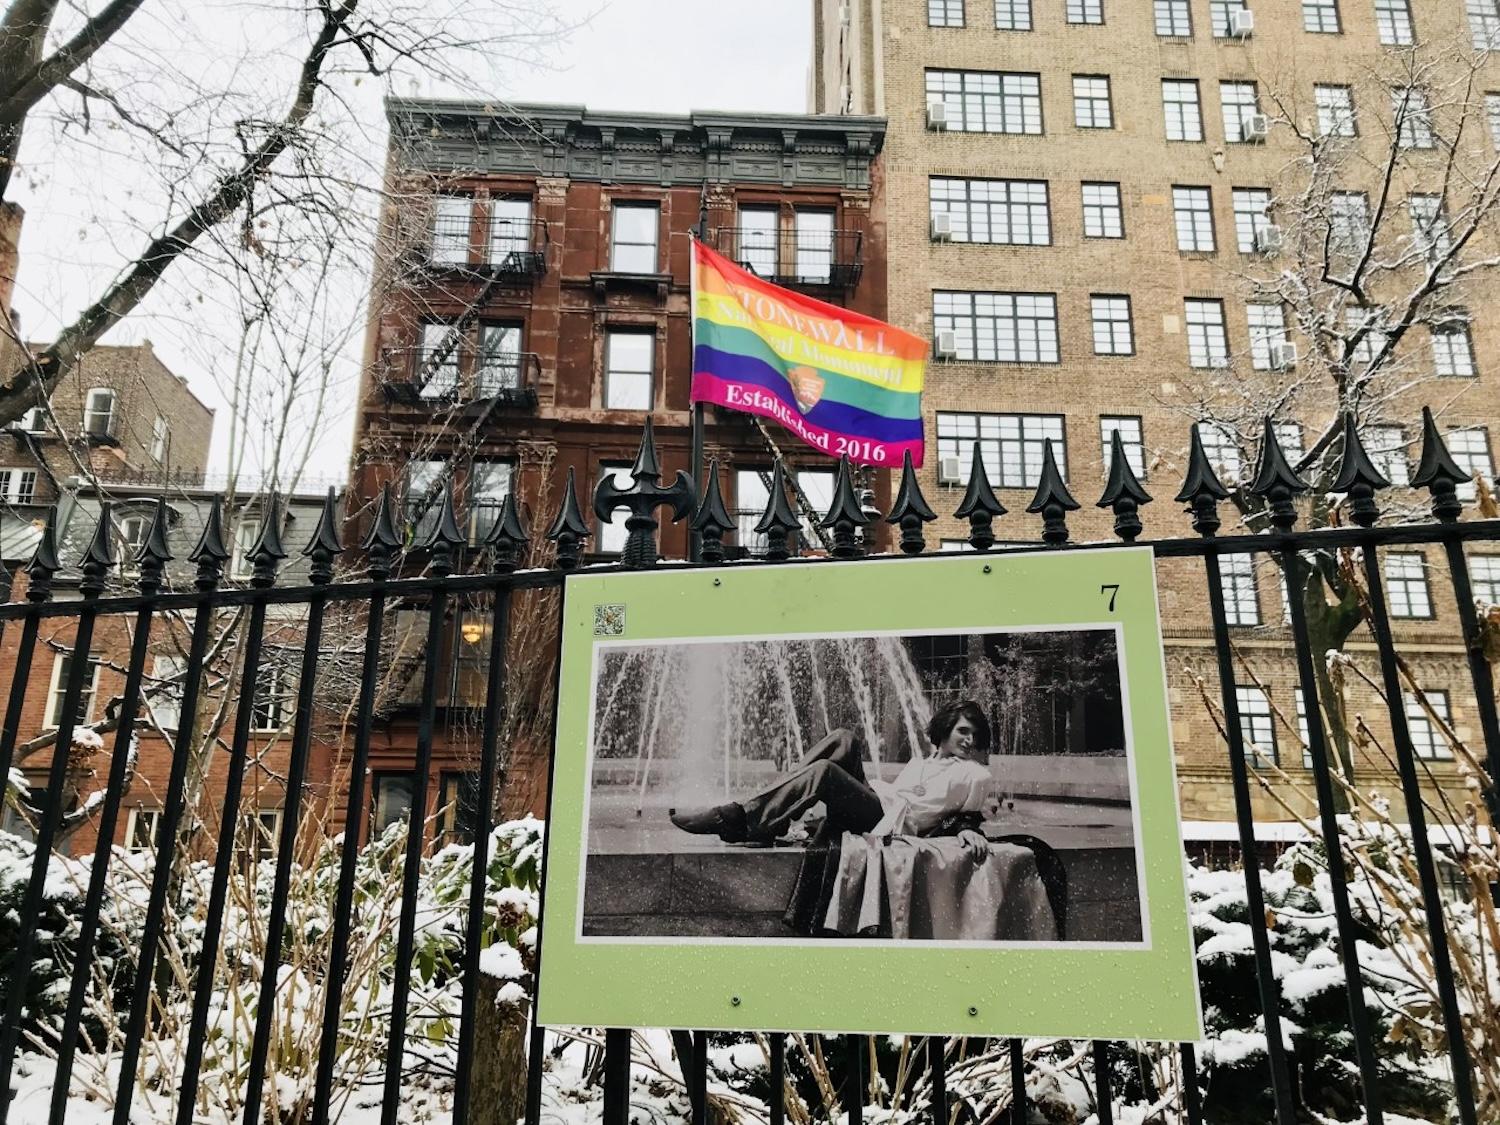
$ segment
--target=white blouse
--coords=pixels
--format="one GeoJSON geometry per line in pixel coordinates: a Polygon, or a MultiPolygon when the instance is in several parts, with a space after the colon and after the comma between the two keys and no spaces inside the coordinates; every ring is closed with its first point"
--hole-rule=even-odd
{"type": "Polygon", "coordinates": [[[885,814],[873,834],[922,833],[930,830],[947,817],[960,812],[981,812],[993,787],[993,779],[988,767],[968,758],[954,756],[942,757],[931,755],[925,758],[909,760],[892,783],[878,782],[872,786],[881,798],[885,814]]]}

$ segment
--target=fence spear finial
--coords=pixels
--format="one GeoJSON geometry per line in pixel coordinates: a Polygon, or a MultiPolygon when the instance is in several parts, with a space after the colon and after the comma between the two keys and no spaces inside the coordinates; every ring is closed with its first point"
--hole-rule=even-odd
{"type": "Polygon", "coordinates": [[[166,564],[172,560],[167,538],[170,514],[164,494],[157,498],[152,520],[145,537],[134,558],[139,568],[139,587],[143,593],[153,593],[160,587],[166,564]]]}
{"type": "Polygon", "coordinates": [[[546,534],[547,539],[557,544],[557,564],[560,569],[569,570],[576,568],[581,560],[583,542],[590,534],[578,501],[575,483],[574,469],[570,467],[567,473],[563,499],[557,515],[546,534]]]}
{"type": "Polygon", "coordinates": [[[1103,493],[1095,505],[1100,508],[1111,508],[1114,515],[1114,529],[1118,537],[1130,544],[1141,534],[1143,527],[1138,512],[1140,506],[1151,502],[1152,498],[1139,481],[1127,457],[1121,432],[1116,428],[1111,434],[1111,460],[1109,476],[1103,493]]]}
{"type": "Polygon", "coordinates": [[[786,496],[783,463],[778,459],[774,465],[770,490],[766,506],[754,530],[767,537],[766,558],[771,561],[784,561],[796,552],[791,536],[801,528],[800,522],[792,510],[786,496]]]}
{"type": "Polygon", "coordinates": [[[989,482],[983,461],[981,443],[976,440],[973,447],[971,469],[965,494],[954,514],[956,518],[967,519],[970,525],[969,543],[978,551],[987,551],[994,543],[995,539],[992,528],[993,520],[1007,513],[1006,509],[996,496],[989,482]]]}
{"type": "Polygon", "coordinates": [[[79,591],[87,598],[96,598],[103,592],[106,577],[115,564],[113,545],[114,526],[111,517],[111,504],[104,500],[99,507],[99,515],[81,563],[82,578],[79,591]]]}
{"type": "Polygon", "coordinates": [[[361,548],[367,555],[369,572],[375,579],[382,579],[388,576],[392,559],[401,546],[402,540],[395,530],[389,484],[384,484],[379,494],[370,528],[361,544],[361,548]]]}
{"type": "Polygon", "coordinates": [[[280,506],[278,494],[273,490],[268,497],[258,537],[246,556],[252,567],[251,584],[258,587],[267,587],[274,584],[278,564],[288,555],[282,543],[280,506]]]}
{"type": "Polygon", "coordinates": [[[1423,439],[1419,465],[1411,480],[1412,487],[1428,489],[1431,495],[1431,511],[1440,522],[1449,523],[1456,521],[1461,514],[1463,506],[1456,493],[1458,485],[1472,483],[1472,475],[1464,471],[1453,458],[1438,430],[1430,407],[1423,406],[1423,439]]]}
{"type": "Polygon", "coordinates": [[[529,543],[529,535],[521,521],[515,498],[514,485],[505,494],[499,518],[486,538],[486,544],[493,550],[492,569],[498,573],[507,573],[514,570],[519,563],[521,550],[529,543]]]}
{"type": "Polygon", "coordinates": [[[901,528],[900,550],[908,554],[920,554],[925,548],[923,524],[934,520],[938,517],[923,496],[914,468],[910,449],[904,451],[902,475],[897,495],[886,521],[901,528]]]}
{"type": "Polygon", "coordinates": [[[718,563],[724,559],[723,536],[737,527],[728,513],[720,488],[718,458],[712,458],[703,494],[691,525],[692,529],[701,536],[701,557],[705,562],[718,563]]]}
{"type": "Polygon", "coordinates": [[[1373,462],[1364,448],[1359,435],[1354,413],[1346,410],[1342,422],[1342,437],[1343,449],[1339,473],[1330,491],[1348,494],[1350,516],[1358,526],[1371,527],[1378,519],[1379,509],[1375,501],[1376,491],[1389,487],[1390,482],[1373,462]]]}
{"type": "Polygon", "coordinates": [[[429,569],[438,576],[444,576],[452,572],[454,552],[466,542],[457,522],[453,497],[453,485],[450,477],[443,485],[437,521],[423,546],[430,554],[429,569]]]}
{"type": "Polygon", "coordinates": [[[1229,494],[1215,473],[1202,442],[1198,424],[1190,428],[1190,447],[1187,474],[1174,501],[1188,504],[1194,530],[1205,538],[1214,536],[1221,525],[1216,504],[1229,498],[1229,494]]]}
{"type": "Polygon", "coordinates": [[[837,558],[851,558],[860,554],[860,547],[856,540],[856,530],[870,522],[870,516],[863,511],[853,485],[852,472],[847,454],[840,456],[836,477],[834,495],[828,511],[820,521],[819,527],[832,529],[835,538],[830,553],[837,558]]]}
{"type": "Polygon", "coordinates": [[[338,534],[339,519],[335,489],[330,485],[321,509],[319,519],[311,538],[302,550],[302,554],[310,559],[309,577],[314,584],[326,584],[332,580],[333,560],[344,550],[338,534]]]}
{"type": "Polygon", "coordinates": [[[664,486],[660,483],[660,467],[655,448],[652,421],[647,417],[637,457],[631,471],[632,484],[627,488],[620,488],[611,473],[603,475],[594,489],[593,512],[603,522],[609,522],[614,509],[622,507],[629,511],[626,519],[627,539],[621,558],[622,565],[632,568],[652,567],[657,561],[656,533],[659,523],[655,513],[657,508],[666,505],[671,507],[674,521],[686,518],[691,514],[696,497],[695,485],[688,473],[679,469],[672,484],[664,486]]]}
{"type": "Polygon", "coordinates": [[[1295,524],[1297,516],[1294,501],[1296,497],[1309,491],[1310,485],[1297,474],[1288,461],[1276,435],[1275,426],[1270,416],[1266,416],[1263,422],[1263,434],[1258,466],[1255,478],[1248,488],[1252,494],[1269,502],[1271,523],[1280,531],[1289,532],[1295,524]]]}
{"type": "Polygon", "coordinates": [[[1043,463],[1035,493],[1026,510],[1030,514],[1041,514],[1043,518],[1043,541],[1050,545],[1057,546],[1067,542],[1069,534],[1066,522],[1066,512],[1080,509],[1080,505],[1068,489],[1056,462],[1052,439],[1046,438],[1043,447],[1043,463]]]}
{"type": "Polygon", "coordinates": [[[197,565],[196,586],[203,591],[212,590],[220,580],[223,564],[230,556],[223,541],[222,497],[214,496],[210,502],[208,514],[198,540],[188,559],[197,565]]]}

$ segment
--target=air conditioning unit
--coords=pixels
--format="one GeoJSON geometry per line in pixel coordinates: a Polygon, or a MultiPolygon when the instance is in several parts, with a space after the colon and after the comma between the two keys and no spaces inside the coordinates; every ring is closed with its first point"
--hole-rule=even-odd
{"type": "Polygon", "coordinates": [[[957,484],[962,483],[961,461],[958,456],[947,456],[939,458],[938,471],[938,484],[957,484]]]}
{"type": "Polygon", "coordinates": [[[944,211],[931,215],[930,226],[930,237],[933,242],[943,242],[950,241],[952,237],[952,215],[944,211]]]}
{"type": "Polygon", "coordinates": [[[1254,30],[1254,13],[1248,9],[1241,8],[1230,14],[1229,28],[1231,36],[1235,38],[1246,38],[1252,35],[1254,30]]]}
{"type": "Polygon", "coordinates": [[[934,346],[934,352],[937,359],[953,359],[957,357],[957,347],[956,334],[952,329],[937,331],[934,346]]]}
{"type": "Polygon", "coordinates": [[[1270,120],[1268,115],[1257,113],[1244,118],[1241,124],[1242,140],[1249,143],[1263,142],[1269,134],[1270,120]]]}
{"type": "Polygon", "coordinates": [[[927,110],[927,122],[929,129],[936,131],[946,131],[948,127],[947,105],[941,100],[928,101],[927,110]]]}
{"type": "Polygon", "coordinates": [[[1278,342],[1271,345],[1270,351],[1272,367],[1278,370],[1286,370],[1295,367],[1298,356],[1296,344],[1289,342],[1278,342]]]}
{"type": "Polygon", "coordinates": [[[1255,245],[1258,252],[1265,255],[1272,255],[1278,253],[1283,247],[1283,231],[1278,225],[1264,225],[1255,231],[1255,245]]]}

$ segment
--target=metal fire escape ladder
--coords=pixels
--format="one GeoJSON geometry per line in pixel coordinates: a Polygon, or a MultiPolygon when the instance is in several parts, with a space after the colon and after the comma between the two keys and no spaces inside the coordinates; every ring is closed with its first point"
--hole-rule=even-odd
{"type": "Polygon", "coordinates": [[[475,296],[456,320],[449,324],[443,343],[431,356],[425,357],[421,365],[414,373],[413,381],[419,396],[439,367],[456,351],[465,332],[476,322],[489,298],[503,283],[502,274],[494,273],[488,277],[475,296]]]}

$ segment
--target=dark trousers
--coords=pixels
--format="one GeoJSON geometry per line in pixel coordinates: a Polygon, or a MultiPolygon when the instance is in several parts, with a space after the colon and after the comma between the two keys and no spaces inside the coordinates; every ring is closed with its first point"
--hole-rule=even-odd
{"type": "Polygon", "coordinates": [[[866,781],[861,758],[861,746],[849,730],[840,729],[832,732],[808,753],[797,768],[780,782],[743,802],[747,831],[754,837],[782,835],[790,823],[820,801],[826,805],[829,826],[858,833],[868,832],[880,821],[884,811],[879,797],[866,781]]]}

